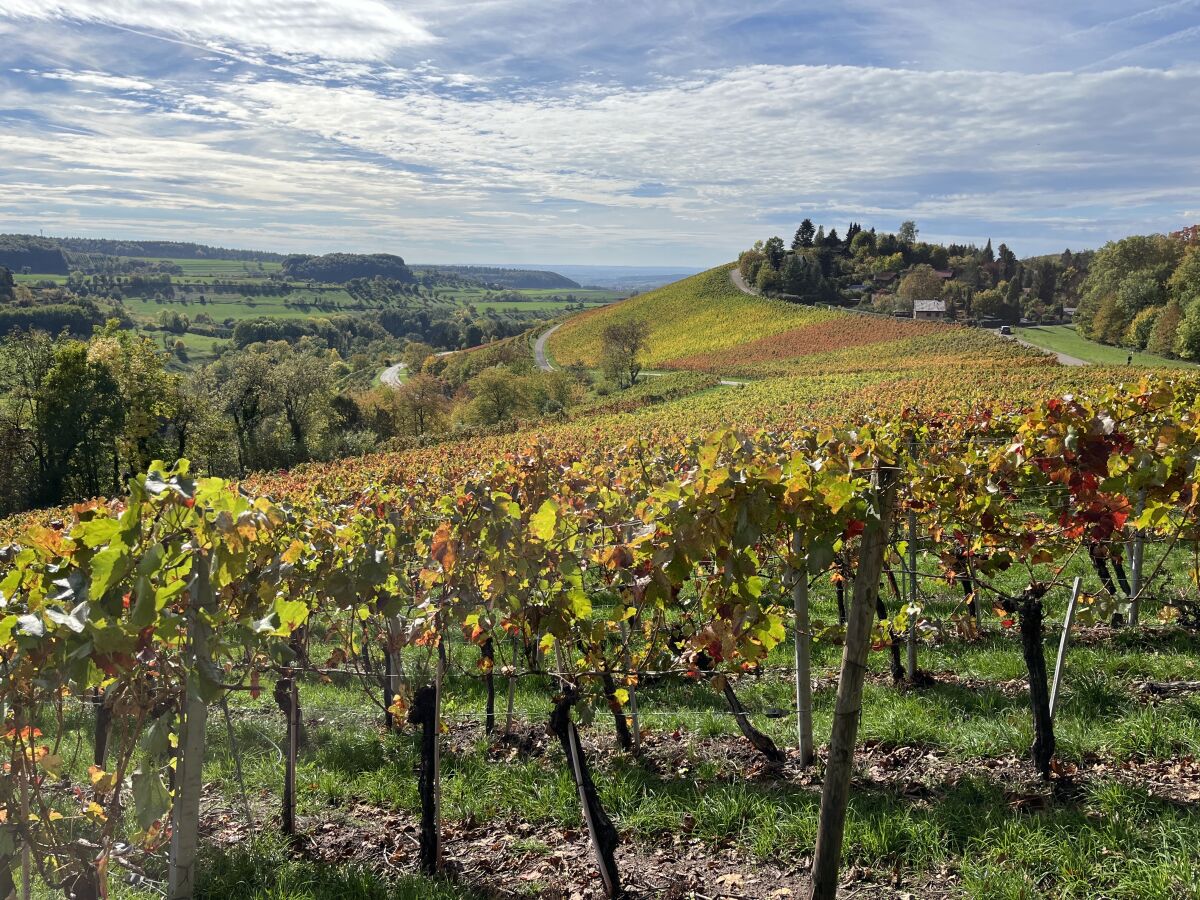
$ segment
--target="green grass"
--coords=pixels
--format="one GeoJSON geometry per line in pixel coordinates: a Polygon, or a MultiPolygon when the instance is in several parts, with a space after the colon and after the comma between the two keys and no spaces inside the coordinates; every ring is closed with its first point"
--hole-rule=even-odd
{"type": "Polygon", "coordinates": [[[64,284],[68,280],[68,276],[59,274],[22,274],[14,273],[13,277],[16,284],[28,284],[46,281],[53,282],[57,284],[64,284]]]}
{"type": "MultiPolygon", "coordinates": [[[[1100,365],[1126,365],[1130,350],[1094,342],[1079,335],[1073,326],[1059,325],[1016,328],[1014,332],[1018,338],[1039,347],[1078,358],[1088,363],[1100,365]]],[[[1183,361],[1175,360],[1145,352],[1133,352],[1133,364],[1138,366],[1155,367],[1177,367],[1191,365],[1183,361]]]]}

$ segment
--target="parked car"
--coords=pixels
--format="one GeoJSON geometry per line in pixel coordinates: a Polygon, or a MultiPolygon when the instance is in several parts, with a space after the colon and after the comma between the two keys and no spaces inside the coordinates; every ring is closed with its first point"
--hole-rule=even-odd
{"type": "Polygon", "coordinates": [[[1013,332],[1012,333],[1012,328],[1008,325],[1002,325],[999,329],[999,335],[1011,336],[1013,332]]]}

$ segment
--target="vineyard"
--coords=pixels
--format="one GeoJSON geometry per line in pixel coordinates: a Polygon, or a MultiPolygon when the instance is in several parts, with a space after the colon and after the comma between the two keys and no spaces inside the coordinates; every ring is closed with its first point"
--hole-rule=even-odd
{"type": "Polygon", "coordinates": [[[735,291],[724,268],[568,321],[551,343],[558,363],[594,361],[602,323],[623,316],[651,317],[649,363],[686,369],[538,430],[255,476],[235,485],[159,464],[132,480],[127,497],[9,520],[0,535],[0,696],[7,776],[0,788],[0,897],[479,897],[1200,896],[1193,856],[1200,834],[1200,599],[1200,402],[1192,375],[1056,367],[1042,355],[965,329],[884,321],[761,301],[735,291]],[[740,387],[716,387],[715,374],[769,376],[740,387]]]}

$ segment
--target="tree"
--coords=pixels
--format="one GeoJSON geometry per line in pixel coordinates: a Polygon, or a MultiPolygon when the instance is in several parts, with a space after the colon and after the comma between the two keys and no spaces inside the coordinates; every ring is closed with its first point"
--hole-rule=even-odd
{"type": "Polygon", "coordinates": [[[900,299],[907,308],[914,308],[917,301],[927,301],[936,300],[941,297],[943,286],[941,277],[928,265],[923,264],[914,267],[901,281],[898,290],[898,295],[900,299]]]}
{"type": "MultiPolygon", "coordinates": [[[[605,328],[602,334],[601,367],[605,374],[620,387],[632,386],[636,383],[642,367],[641,355],[645,351],[650,329],[645,321],[638,321],[611,324],[605,328]]],[[[768,269],[764,266],[759,276],[768,269]]]]}
{"type": "Polygon", "coordinates": [[[1200,360],[1200,299],[1188,308],[1178,326],[1174,348],[1176,354],[1184,359],[1193,360],[1200,360]]]}
{"type": "Polygon", "coordinates": [[[232,422],[237,446],[238,469],[240,474],[264,464],[265,456],[260,451],[260,430],[272,410],[273,400],[269,389],[271,364],[267,353],[253,348],[240,352],[223,356],[214,370],[219,392],[224,404],[224,412],[232,422]]]}
{"type": "MultiPolygon", "coordinates": [[[[1183,254],[1183,244],[1164,235],[1136,235],[1106,244],[1092,258],[1084,284],[1076,318],[1079,330],[1087,336],[1096,338],[1104,331],[1093,322],[1103,305],[1111,298],[1119,304],[1126,324],[1145,306],[1162,304],[1167,298],[1166,286],[1183,254]]],[[[1111,311],[1106,318],[1106,325],[1111,325],[1111,311]]]]}
{"type": "Polygon", "coordinates": [[[1005,295],[1001,288],[989,288],[975,293],[972,298],[970,307],[972,315],[978,318],[1004,318],[1008,307],[1005,295]]]}
{"type": "Polygon", "coordinates": [[[1134,318],[1127,329],[1124,341],[1125,345],[1137,350],[1145,350],[1148,344],[1157,320],[1164,307],[1147,307],[1139,312],[1134,318]]]}
{"type": "Polygon", "coordinates": [[[1158,316],[1146,346],[1150,352],[1161,355],[1174,356],[1178,329],[1183,318],[1183,310],[1178,300],[1171,300],[1162,310],[1158,316]]]}
{"type": "Polygon", "coordinates": [[[1193,244],[1188,247],[1181,261],[1170,277],[1168,284],[1171,296],[1179,301],[1184,307],[1188,307],[1192,301],[1200,298],[1200,244],[1193,244]]]}
{"type": "Polygon", "coordinates": [[[835,228],[831,228],[825,240],[824,245],[831,249],[838,249],[841,245],[841,241],[835,228]]]}
{"type": "Polygon", "coordinates": [[[313,351],[294,350],[288,344],[279,344],[273,355],[269,390],[281,409],[292,441],[292,461],[306,461],[311,458],[311,450],[316,434],[320,430],[322,416],[328,411],[332,379],[328,357],[313,351]]]}
{"type": "Polygon", "coordinates": [[[750,249],[739,254],[737,267],[745,282],[749,285],[756,284],[758,273],[765,261],[765,254],[760,249],[750,249]]]}
{"type": "Polygon", "coordinates": [[[521,410],[525,402],[521,389],[520,377],[502,367],[493,367],[482,371],[467,384],[466,388],[472,399],[466,411],[467,419],[476,424],[495,425],[510,419],[521,410]]]}
{"type": "Polygon", "coordinates": [[[164,456],[161,425],[178,390],[178,377],[166,372],[166,358],[148,337],[120,328],[118,321],[110,320],[88,344],[88,359],[104,364],[118,383],[123,410],[123,424],[117,440],[117,453],[126,472],[144,471],[154,459],[164,456]]]}
{"type": "Polygon", "coordinates": [[[873,232],[861,231],[853,237],[850,243],[850,249],[853,256],[859,257],[873,253],[875,249],[875,236],[873,232]]]}
{"type": "Polygon", "coordinates": [[[989,238],[983,250],[980,255],[980,261],[985,264],[989,264],[995,262],[995,255],[992,246],[992,240],[989,238]]]}
{"type": "Polygon", "coordinates": [[[0,265],[0,301],[8,301],[13,299],[15,295],[15,282],[11,270],[0,265]]]}
{"type": "Polygon", "coordinates": [[[782,239],[777,236],[773,236],[764,243],[763,251],[767,262],[773,269],[778,270],[782,264],[786,251],[785,246],[782,239]]]}
{"type": "Polygon", "coordinates": [[[908,247],[912,246],[916,243],[918,234],[918,229],[915,222],[911,220],[906,220],[900,226],[896,236],[900,243],[908,247]]]}
{"type": "Polygon", "coordinates": [[[441,429],[449,412],[450,402],[445,393],[444,387],[440,380],[428,374],[419,373],[412,376],[395,391],[397,408],[408,432],[417,436],[441,429]]]}
{"type": "Polygon", "coordinates": [[[814,224],[809,218],[805,218],[797,230],[792,243],[792,249],[797,250],[812,247],[816,231],[814,224]]]}
{"type": "Polygon", "coordinates": [[[420,372],[426,359],[435,353],[434,348],[427,343],[417,341],[408,343],[402,354],[402,360],[410,373],[420,372]]]}
{"type": "MultiPolygon", "coordinates": [[[[105,462],[110,459],[111,448],[122,423],[122,407],[119,386],[104,363],[89,360],[87,344],[71,340],[59,344],[54,351],[54,362],[40,388],[34,425],[38,433],[38,443],[43,448],[42,471],[36,499],[42,505],[56,505],[71,496],[78,498],[100,495],[106,488],[105,462]]],[[[110,485],[115,494],[121,489],[115,477],[110,485]]]]}
{"type": "Polygon", "coordinates": [[[760,292],[767,294],[777,293],[783,288],[783,282],[780,271],[773,268],[768,265],[764,265],[759,269],[756,281],[756,286],[760,292]]]}
{"type": "Polygon", "coordinates": [[[1090,336],[1094,339],[1108,344],[1119,345],[1128,327],[1130,319],[1114,294],[1110,294],[1103,299],[1091,322],[1090,336]]]}

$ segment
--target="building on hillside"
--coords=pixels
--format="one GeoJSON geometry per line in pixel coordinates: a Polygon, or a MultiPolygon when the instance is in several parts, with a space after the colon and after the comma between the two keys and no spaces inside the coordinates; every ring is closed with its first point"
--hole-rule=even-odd
{"type": "Polygon", "coordinates": [[[953,279],[955,274],[952,269],[947,269],[945,270],[934,270],[935,274],[944,281],[953,279]]]}
{"type": "Polygon", "coordinates": [[[884,286],[892,284],[899,277],[897,272],[882,272],[875,274],[871,279],[876,287],[884,286]]]}
{"type": "Polygon", "coordinates": [[[932,320],[939,321],[944,319],[946,315],[946,301],[940,300],[917,300],[914,304],[913,319],[920,320],[932,320]]]}

